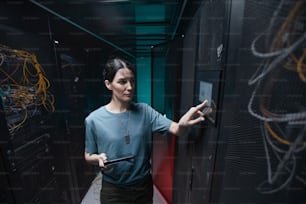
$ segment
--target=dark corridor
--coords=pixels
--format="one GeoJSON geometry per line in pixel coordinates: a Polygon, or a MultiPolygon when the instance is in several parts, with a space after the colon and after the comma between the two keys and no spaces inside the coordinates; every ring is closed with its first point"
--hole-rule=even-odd
{"type": "Polygon", "coordinates": [[[176,121],[191,107],[207,99],[213,111],[207,116],[205,121],[194,127],[184,137],[153,135],[152,170],[154,186],[164,203],[182,204],[223,203],[237,204],[306,203],[306,166],[305,162],[306,126],[306,0],[275,0],[267,1],[245,0],[165,0],[33,0],[13,1],[7,0],[0,3],[0,200],[1,204],[39,203],[44,204],[59,203],[76,204],[81,202],[99,171],[98,167],[87,164],[84,158],[84,118],[92,111],[108,102],[110,98],[102,80],[102,71],[107,58],[114,56],[120,56],[136,64],[136,93],[135,102],[145,102],[169,119],[176,121]]]}

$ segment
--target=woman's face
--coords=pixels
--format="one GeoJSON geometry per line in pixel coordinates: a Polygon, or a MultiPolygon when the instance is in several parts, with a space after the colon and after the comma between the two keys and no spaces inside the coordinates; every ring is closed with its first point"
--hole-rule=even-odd
{"type": "Polygon", "coordinates": [[[116,73],[112,82],[110,82],[107,80],[105,80],[106,87],[110,90],[112,91],[112,95],[114,99],[119,101],[122,102],[130,102],[132,99],[134,95],[135,85],[135,81],[133,72],[130,69],[126,68],[120,68],[116,73]]]}

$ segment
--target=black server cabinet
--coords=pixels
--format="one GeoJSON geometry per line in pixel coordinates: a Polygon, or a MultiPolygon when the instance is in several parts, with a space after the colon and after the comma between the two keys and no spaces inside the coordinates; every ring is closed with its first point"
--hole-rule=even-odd
{"type": "Polygon", "coordinates": [[[229,45],[227,51],[228,56],[227,60],[222,118],[219,140],[220,146],[217,150],[215,171],[221,174],[214,174],[211,203],[304,203],[306,199],[305,192],[305,135],[305,59],[305,1],[261,1],[247,0],[245,1],[232,1],[232,9],[229,45]]]}
{"type": "MultiPolygon", "coordinates": [[[[46,48],[38,55],[40,60],[37,60],[38,56],[25,50],[15,49],[7,46],[1,45],[1,53],[2,57],[1,70],[1,82],[0,86],[1,90],[1,141],[0,145],[1,153],[1,180],[5,181],[4,190],[3,202],[18,203],[28,202],[49,203],[55,201],[59,196],[58,186],[55,174],[56,169],[55,160],[53,152],[52,141],[55,128],[53,121],[52,114],[54,110],[53,99],[53,94],[48,90],[49,86],[46,72],[43,69],[40,62],[47,63],[50,59],[46,48]],[[20,62],[23,65],[19,66],[20,62]]],[[[31,40],[31,35],[23,35],[23,37],[29,37],[27,41],[31,40]]],[[[38,40],[42,47],[46,45],[42,41],[38,40]]],[[[8,38],[7,42],[10,42],[8,38]]]]}
{"type": "Polygon", "coordinates": [[[70,189],[78,189],[69,180],[68,176],[72,174],[67,163],[68,155],[64,153],[68,145],[64,136],[65,130],[61,118],[61,109],[62,105],[60,100],[62,89],[59,80],[60,76],[53,45],[53,39],[51,39],[50,22],[48,16],[26,2],[22,4],[6,3],[1,2],[1,11],[5,17],[1,23],[0,29],[1,49],[0,81],[1,111],[1,141],[0,145],[1,153],[1,197],[1,203],[46,203],[62,202],[71,203],[76,196],[69,193],[70,189]],[[35,13],[36,18],[26,17],[35,13]],[[37,94],[39,90],[43,90],[42,94],[37,94]]]}
{"type": "Polygon", "coordinates": [[[54,202],[59,196],[58,184],[55,173],[57,169],[55,162],[53,143],[55,128],[53,117],[54,105],[53,96],[56,86],[50,81],[56,74],[53,58],[52,46],[48,37],[48,32],[43,32],[47,27],[47,22],[45,16],[40,16],[40,18],[28,18],[29,12],[33,12],[37,16],[42,14],[36,10],[29,8],[27,3],[21,4],[1,1],[1,5],[0,9],[3,16],[0,26],[0,51],[1,55],[0,72],[0,113],[1,124],[0,128],[1,136],[0,141],[1,158],[0,156],[1,180],[1,191],[0,202],[7,203],[47,203],[54,202]],[[41,32],[40,36],[30,29],[39,28],[41,32]]]}
{"type": "Polygon", "coordinates": [[[181,101],[181,115],[191,106],[198,104],[207,98],[207,94],[203,94],[207,87],[211,88],[210,93],[212,100],[208,100],[214,111],[206,121],[192,128],[190,134],[186,137],[178,138],[176,146],[176,158],[174,192],[174,203],[209,203],[212,179],[214,174],[215,156],[217,149],[218,136],[220,124],[220,107],[222,99],[222,92],[224,72],[225,49],[227,42],[226,32],[228,24],[228,5],[227,1],[203,1],[194,17],[194,21],[191,24],[186,33],[184,41],[182,78],[181,101]]]}

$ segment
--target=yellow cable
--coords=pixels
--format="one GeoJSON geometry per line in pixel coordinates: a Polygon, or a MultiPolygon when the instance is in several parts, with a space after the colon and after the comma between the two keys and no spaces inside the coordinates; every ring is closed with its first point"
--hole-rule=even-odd
{"type": "MultiPolygon", "coordinates": [[[[279,134],[275,133],[268,122],[264,122],[264,124],[271,136],[275,138],[278,141],[283,144],[287,145],[291,145],[294,143],[290,141],[284,139],[277,135],[279,134]]],[[[302,141],[304,142],[299,143],[299,145],[306,145],[306,141],[302,141]]]]}
{"type": "Polygon", "coordinates": [[[274,42],[273,43],[272,47],[277,49],[278,48],[283,47],[280,44],[282,43],[280,39],[282,39],[282,37],[285,31],[288,30],[287,27],[293,24],[291,23],[296,15],[297,12],[302,6],[305,2],[306,1],[297,1],[295,5],[291,10],[288,16],[282,25],[276,36],[276,38],[274,42]]]}
{"type": "MultiPolygon", "coordinates": [[[[36,91],[36,97],[40,97],[40,103],[35,105],[43,105],[46,110],[54,112],[55,108],[54,107],[54,95],[48,96],[52,98],[52,100],[46,99],[48,98],[47,94],[47,90],[50,86],[50,82],[49,81],[44,75],[44,71],[43,69],[38,62],[36,56],[25,51],[19,50],[14,50],[6,46],[0,45],[0,51],[3,50],[7,51],[7,52],[11,53],[10,57],[14,57],[18,59],[17,57],[20,57],[24,59],[23,62],[23,77],[21,83],[25,85],[34,87],[36,91]],[[28,63],[32,65],[37,73],[31,73],[28,67],[28,63]],[[29,77],[36,78],[38,78],[36,83],[32,83],[29,78],[29,77]],[[51,107],[50,109],[48,106],[49,104],[51,107]]],[[[14,79],[15,84],[19,84],[15,81],[14,79]]]]}
{"type": "Polygon", "coordinates": [[[300,57],[297,63],[297,71],[300,78],[303,82],[306,82],[306,78],[303,72],[302,68],[303,62],[306,56],[306,49],[304,49],[303,55],[300,57]]]}
{"type": "Polygon", "coordinates": [[[11,131],[19,127],[24,123],[25,123],[25,122],[27,119],[28,113],[27,115],[27,111],[25,108],[25,115],[22,121],[18,124],[9,129],[9,131],[11,131]]]}
{"type": "Polygon", "coordinates": [[[0,71],[4,74],[16,84],[18,84],[11,76],[4,71],[5,70],[0,69],[0,71]]]}
{"type": "MultiPolygon", "coordinates": [[[[272,45],[272,50],[280,49],[281,48],[283,43],[282,40],[282,35],[283,37],[285,32],[289,32],[290,28],[294,25],[293,21],[298,19],[300,16],[297,15],[299,10],[303,10],[301,9],[305,1],[297,1],[294,7],[290,12],[288,16],[282,25],[276,36],[276,37],[272,45]]],[[[293,52],[292,54],[291,52],[290,57],[296,64],[293,65],[289,65],[285,64],[282,66],[288,70],[293,71],[297,71],[300,78],[304,83],[305,81],[306,76],[302,73],[306,72],[306,65],[302,63],[304,58],[305,58],[304,54],[301,58],[298,59],[293,52]]],[[[290,41],[288,36],[288,40],[286,42],[287,46],[290,46],[290,41]]]]}

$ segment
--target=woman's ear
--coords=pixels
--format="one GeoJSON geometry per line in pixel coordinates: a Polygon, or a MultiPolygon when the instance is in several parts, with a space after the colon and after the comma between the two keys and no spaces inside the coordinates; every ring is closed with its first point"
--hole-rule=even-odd
{"type": "Polygon", "coordinates": [[[108,90],[112,90],[111,87],[111,82],[110,84],[109,80],[105,80],[104,83],[106,87],[108,90]]]}

